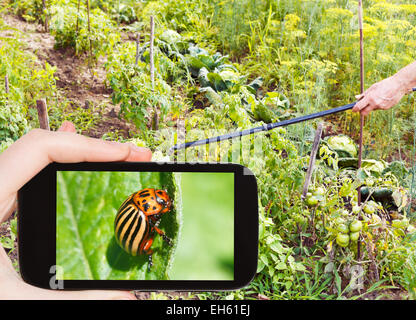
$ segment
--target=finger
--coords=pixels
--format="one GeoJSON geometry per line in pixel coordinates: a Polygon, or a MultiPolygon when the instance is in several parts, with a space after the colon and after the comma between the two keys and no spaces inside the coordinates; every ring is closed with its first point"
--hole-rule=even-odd
{"type": "Polygon", "coordinates": [[[152,155],[152,153],[150,149],[142,147],[137,146],[130,142],[129,143],[125,143],[129,146],[131,152],[130,153],[124,161],[134,162],[151,161],[152,155]]]}
{"type": "Polygon", "coordinates": [[[1,287],[7,287],[7,290],[1,290],[0,297],[3,300],[19,299],[20,300],[137,300],[133,293],[125,291],[116,291],[118,290],[110,291],[93,290],[73,291],[62,291],[43,289],[38,288],[25,283],[23,281],[9,278],[2,282],[1,287]]]}
{"type": "Polygon", "coordinates": [[[374,110],[374,107],[372,106],[367,106],[367,107],[361,110],[361,115],[365,116],[369,115],[370,112],[374,110]]]}
{"type": "Polygon", "coordinates": [[[18,190],[36,174],[48,164],[54,161],[64,163],[78,162],[126,161],[150,161],[152,152],[148,149],[139,147],[129,144],[105,141],[91,138],[69,132],[52,132],[36,128],[18,140],[1,154],[0,159],[0,200],[4,199],[18,190]]]}
{"type": "Polygon", "coordinates": [[[369,98],[365,97],[364,98],[357,102],[353,108],[352,111],[354,112],[358,112],[362,110],[363,109],[368,106],[368,99],[369,98]]]}
{"type": "Polygon", "coordinates": [[[20,281],[20,279],[17,273],[14,268],[12,263],[9,257],[2,246],[0,246],[0,283],[4,282],[4,280],[9,279],[9,280],[20,281]]]}
{"type": "Polygon", "coordinates": [[[61,125],[58,131],[65,132],[71,132],[75,133],[76,131],[75,125],[72,122],[68,121],[64,121],[61,125]]]}
{"type": "Polygon", "coordinates": [[[12,213],[16,211],[17,207],[17,200],[16,193],[13,193],[7,198],[0,202],[0,223],[2,223],[8,219],[11,215],[12,213]]]}
{"type": "Polygon", "coordinates": [[[364,94],[358,94],[360,95],[356,95],[355,97],[357,100],[357,101],[361,100],[364,96],[364,94]]]}
{"type": "MultiPolygon", "coordinates": [[[[43,293],[40,298],[42,299],[67,300],[137,300],[134,294],[124,291],[104,291],[98,290],[76,291],[71,292],[67,291],[58,292],[50,290],[47,290],[48,292],[43,293]]],[[[28,299],[33,299],[33,297],[32,297],[28,299]]]]}

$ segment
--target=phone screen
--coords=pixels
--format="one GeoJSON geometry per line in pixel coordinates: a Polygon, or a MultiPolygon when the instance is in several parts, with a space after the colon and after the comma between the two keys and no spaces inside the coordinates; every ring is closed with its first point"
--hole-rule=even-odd
{"type": "Polygon", "coordinates": [[[234,280],[234,172],[150,172],[86,171],[57,171],[56,178],[56,255],[57,279],[66,280],[234,280]]]}

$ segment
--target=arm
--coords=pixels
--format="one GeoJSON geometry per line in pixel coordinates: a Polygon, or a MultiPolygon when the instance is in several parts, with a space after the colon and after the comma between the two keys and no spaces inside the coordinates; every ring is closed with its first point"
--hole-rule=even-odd
{"type": "MultiPolygon", "coordinates": [[[[57,133],[38,129],[33,130],[18,140],[0,155],[0,222],[5,221],[16,208],[16,192],[30,179],[51,162],[114,161],[151,161],[151,151],[145,148],[141,148],[128,143],[111,142],[85,137],[75,133],[75,127],[70,122],[65,122],[57,133]]],[[[102,291],[98,290],[78,291],[60,291],[40,289],[23,282],[13,267],[9,258],[0,244],[0,299],[136,299],[133,294],[123,291],[102,291]]]]}
{"type": "Polygon", "coordinates": [[[416,86],[416,61],[402,69],[392,76],[374,84],[362,94],[355,97],[359,100],[352,110],[355,112],[360,112],[364,115],[368,115],[373,110],[381,109],[385,110],[389,109],[398,103],[405,94],[411,92],[412,88],[416,86]]]}

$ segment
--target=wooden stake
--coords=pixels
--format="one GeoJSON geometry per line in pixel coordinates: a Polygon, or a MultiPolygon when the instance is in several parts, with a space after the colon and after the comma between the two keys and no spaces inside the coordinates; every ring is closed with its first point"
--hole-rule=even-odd
{"type": "Polygon", "coordinates": [[[88,24],[88,35],[90,51],[90,59],[92,56],[92,46],[90,33],[91,33],[90,16],[90,4],[89,0],[87,0],[87,8],[88,24]]]}
{"type": "Polygon", "coordinates": [[[6,94],[9,94],[9,83],[8,76],[6,73],[5,78],[5,90],[6,94]]]}
{"type": "MultiPolygon", "coordinates": [[[[150,73],[152,90],[154,91],[154,85],[155,87],[154,78],[154,17],[150,15],[150,73]]],[[[153,127],[154,130],[158,130],[159,126],[159,122],[157,110],[157,106],[155,104],[154,108],[153,127]]]]}
{"type": "MultiPolygon", "coordinates": [[[[360,44],[360,93],[362,94],[364,91],[364,52],[363,29],[363,15],[362,0],[359,0],[358,5],[359,6],[358,10],[359,22],[360,44]]],[[[364,118],[365,117],[360,114],[360,130],[359,147],[358,164],[358,168],[361,168],[362,155],[363,133],[364,118]]],[[[359,205],[361,202],[361,196],[360,191],[358,195],[359,205]]]]}
{"type": "Polygon", "coordinates": [[[136,39],[136,52],[135,61],[135,65],[138,65],[139,57],[140,41],[140,33],[138,33],[136,39]]]}
{"type": "MultiPolygon", "coordinates": [[[[360,87],[361,95],[364,91],[364,56],[363,21],[363,9],[362,0],[358,0],[358,16],[359,22],[360,44],[360,87]]],[[[358,170],[361,168],[362,158],[363,136],[364,117],[360,112],[360,134],[359,141],[358,164],[358,170]]],[[[360,261],[361,257],[361,242],[359,238],[357,244],[357,260],[360,261]]],[[[357,192],[358,192],[357,199],[358,205],[361,205],[361,187],[358,187],[357,192]]],[[[360,219],[361,217],[361,212],[359,212],[357,218],[360,219]]]]}
{"type": "Polygon", "coordinates": [[[152,89],[154,89],[154,18],[152,15],[150,18],[150,73],[152,89]]]}
{"type": "Polygon", "coordinates": [[[46,0],[42,0],[42,6],[44,14],[44,24],[45,32],[48,32],[48,17],[46,11],[46,0]]]}
{"type": "Polygon", "coordinates": [[[79,19],[80,5],[80,1],[82,0],[78,0],[77,7],[77,13],[76,28],[76,33],[78,36],[79,26],[79,19]]]}
{"type": "Polygon", "coordinates": [[[307,171],[303,188],[302,199],[302,200],[306,199],[306,195],[308,191],[316,159],[316,157],[322,134],[323,128],[323,122],[319,123],[316,131],[314,140],[310,157],[308,170],[307,171]]]}
{"type": "Polygon", "coordinates": [[[41,99],[36,101],[36,105],[38,113],[38,117],[40,126],[41,129],[50,130],[48,118],[47,108],[46,101],[45,99],[41,99]]]}

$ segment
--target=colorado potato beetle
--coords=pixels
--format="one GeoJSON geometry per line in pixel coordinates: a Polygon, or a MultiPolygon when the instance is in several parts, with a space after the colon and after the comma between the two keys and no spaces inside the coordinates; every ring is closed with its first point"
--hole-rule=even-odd
{"type": "Polygon", "coordinates": [[[151,246],[154,239],[155,233],[159,234],[169,245],[172,245],[172,241],[162,230],[158,228],[160,221],[162,215],[170,211],[172,207],[172,202],[169,196],[165,190],[159,190],[151,188],[147,188],[131,194],[123,203],[118,210],[114,224],[115,238],[120,247],[128,253],[134,256],[144,253],[148,255],[149,262],[148,267],[150,269],[152,265],[152,251],[151,246]]]}

